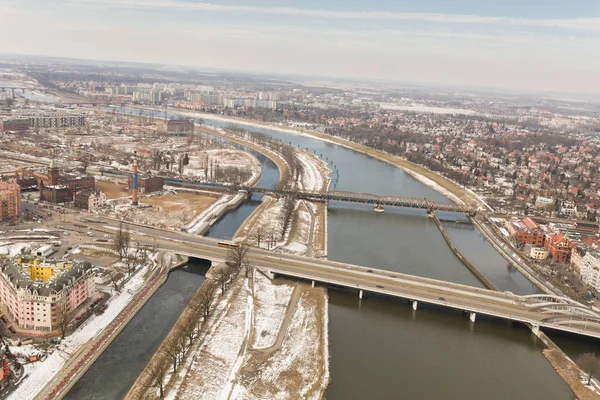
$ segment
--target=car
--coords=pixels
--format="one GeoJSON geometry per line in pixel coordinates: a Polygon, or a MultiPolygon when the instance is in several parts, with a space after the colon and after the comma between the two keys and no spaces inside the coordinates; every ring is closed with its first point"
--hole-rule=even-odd
{"type": "Polygon", "coordinates": [[[76,317],[76,320],[79,320],[77,321],[81,320],[82,316],[81,318],[81,315],[80,315],[76,317]]]}
{"type": "Polygon", "coordinates": [[[368,272],[371,273],[374,271],[372,269],[368,269],[367,273],[368,272]]]}
{"type": "Polygon", "coordinates": [[[381,285],[376,285],[377,288],[383,289],[384,287],[381,285]]]}
{"type": "Polygon", "coordinates": [[[65,231],[63,233],[64,236],[68,236],[69,234],[69,232],[65,231]]]}
{"type": "Polygon", "coordinates": [[[439,300],[446,301],[445,297],[439,297],[439,300]]]}
{"type": "Polygon", "coordinates": [[[108,234],[106,234],[105,233],[104,238],[110,238],[112,237],[108,234]]]}

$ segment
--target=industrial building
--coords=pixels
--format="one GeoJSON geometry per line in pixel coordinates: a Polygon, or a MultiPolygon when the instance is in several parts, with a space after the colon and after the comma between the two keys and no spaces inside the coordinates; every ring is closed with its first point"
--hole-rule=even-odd
{"type": "Polygon", "coordinates": [[[97,211],[101,207],[105,206],[107,201],[106,193],[99,191],[94,191],[87,189],[80,191],[75,194],[75,207],[87,210],[91,212],[97,211]]]}
{"type": "Polygon", "coordinates": [[[0,267],[0,309],[15,327],[15,330],[26,331],[21,333],[39,334],[59,331],[63,316],[72,313],[78,306],[97,293],[95,285],[93,268],[89,262],[77,263],[71,267],[62,271],[55,270],[51,277],[45,281],[32,279],[30,272],[15,262],[11,262],[0,267]]]}
{"type": "Polygon", "coordinates": [[[30,187],[34,181],[40,191],[40,200],[55,203],[73,202],[76,193],[83,190],[88,190],[95,191],[95,179],[93,176],[74,172],[60,171],[54,159],[45,171],[37,169],[24,169],[20,171],[20,177],[18,182],[21,187],[30,187]]]}
{"type": "Polygon", "coordinates": [[[172,119],[167,121],[167,133],[171,135],[186,135],[189,133],[194,133],[194,121],[191,119],[180,119],[176,120],[172,119]]]}
{"type": "MultiPolygon", "coordinates": [[[[159,176],[139,175],[138,178],[138,188],[141,193],[149,193],[159,191],[163,189],[164,183],[164,178],[159,176]]],[[[129,175],[128,182],[129,188],[133,188],[133,177],[129,175]]]]}
{"type": "Polygon", "coordinates": [[[29,119],[25,118],[15,118],[10,117],[6,118],[0,118],[0,132],[24,132],[30,130],[30,123],[29,119]]]}

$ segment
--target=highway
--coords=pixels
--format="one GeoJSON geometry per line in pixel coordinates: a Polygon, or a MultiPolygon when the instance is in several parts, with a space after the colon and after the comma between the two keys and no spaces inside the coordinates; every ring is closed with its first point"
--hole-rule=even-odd
{"type": "MultiPolygon", "coordinates": [[[[252,265],[264,271],[296,278],[349,288],[365,293],[377,293],[401,298],[415,302],[414,307],[420,302],[442,306],[472,313],[471,317],[474,321],[476,313],[533,325],[534,329],[543,327],[600,338],[600,314],[586,306],[568,299],[550,295],[517,296],[507,292],[500,292],[416,276],[382,270],[371,267],[346,264],[332,261],[252,248],[249,258],[252,265]]],[[[127,224],[133,236],[142,243],[156,246],[163,250],[170,250],[179,254],[220,262],[226,259],[228,249],[218,246],[218,240],[179,232],[127,224]]],[[[91,227],[114,231],[118,225],[117,221],[100,217],[97,223],[90,223],[91,227]]]]}

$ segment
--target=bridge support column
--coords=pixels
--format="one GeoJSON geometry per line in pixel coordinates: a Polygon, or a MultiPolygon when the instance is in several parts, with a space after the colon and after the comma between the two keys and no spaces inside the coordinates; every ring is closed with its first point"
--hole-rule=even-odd
{"type": "Polygon", "coordinates": [[[470,311],[469,316],[470,321],[474,323],[476,319],[476,313],[472,312],[471,313],[470,311]]]}
{"type": "Polygon", "coordinates": [[[531,331],[537,336],[539,333],[540,329],[538,325],[532,325],[531,327],[531,331]]]}
{"type": "Polygon", "coordinates": [[[359,290],[359,300],[362,300],[363,296],[363,290],[359,290]]]}
{"type": "Polygon", "coordinates": [[[315,286],[315,281],[313,280],[311,285],[313,289],[315,286]]]}
{"type": "Polygon", "coordinates": [[[418,303],[415,299],[415,301],[412,301],[412,306],[413,310],[417,310],[418,303]]]}

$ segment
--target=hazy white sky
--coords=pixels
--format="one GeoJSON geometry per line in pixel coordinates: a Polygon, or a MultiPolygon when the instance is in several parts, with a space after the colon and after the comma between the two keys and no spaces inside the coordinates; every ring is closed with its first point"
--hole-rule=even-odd
{"type": "Polygon", "coordinates": [[[186,65],[265,72],[377,79],[406,82],[441,83],[516,89],[592,93],[600,93],[600,0],[414,0],[320,0],[256,0],[226,0],[209,3],[179,0],[0,0],[0,52],[4,52],[186,65]]]}

